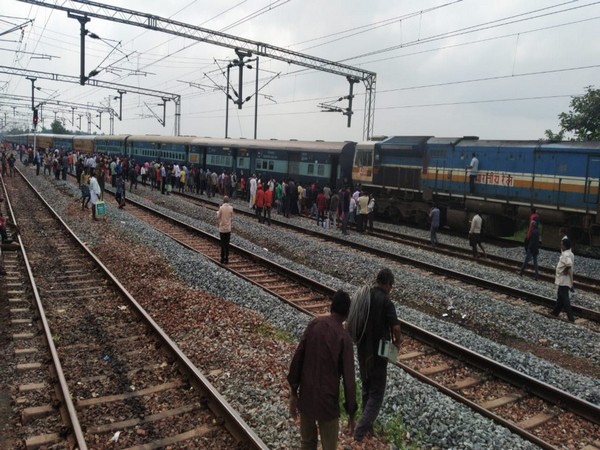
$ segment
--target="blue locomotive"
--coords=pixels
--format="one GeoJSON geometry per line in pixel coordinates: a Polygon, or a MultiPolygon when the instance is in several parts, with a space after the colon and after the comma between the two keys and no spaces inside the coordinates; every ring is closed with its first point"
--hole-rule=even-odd
{"type": "Polygon", "coordinates": [[[353,171],[353,181],[362,183],[366,190],[376,190],[380,199],[379,210],[394,220],[403,219],[425,224],[432,201],[441,206],[445,223],[452,228],[466,229],[469,216],[477,209],[486,217],[486,232],[500,236],[511,235],[528,219],[532,206],[538,210],[544,227],[544,242],[557,243],[558,227],[569,227],[570,233],[594,246],[600,246],[600,213],[599,192],[600,170],[600,142],[558,142],[481,140],[476,137],[450,138],[439,138],[427,136],[410,137],[389,137],[377,142],[357,143],[353,171]],[[469,188],[469,166],[474,153],[479,162],[473,193],[469,188]]]}

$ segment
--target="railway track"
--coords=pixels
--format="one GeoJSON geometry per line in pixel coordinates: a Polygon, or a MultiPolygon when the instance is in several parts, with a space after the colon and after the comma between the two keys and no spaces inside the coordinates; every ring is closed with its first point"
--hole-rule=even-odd
{"type": "MultiPolygon", "coordinates": [[[[308,229],[299,225],[274,218],[271,223],[302,234],[313,236],[319,239],[334,243],[345,248],[351,247],[356,250],[415,268],[444,277],[448,279],[466,283],[475,286],[534,305],[531,310],[538,313],[545,313],[554,308],[557,300],[539,294],[488,280],[463,272],[450,269],[434,264],[402,256],[387,250],[377,248],[315,230],[308,229]]],[[[600,312],[574,304],[572,307],[578,324],[587,326],[593,329],[597,329],[600,322],[600,312]]],[[[217,206],[214,202],[191,195],[185,195],[185,198],[196,204],[216,210],[217,206]]],[[[600,281],[589,278],[585,283],[578,286],[583,290],[592,287],[596,290],[600,288],[600,281]]],[[[240,208],[236,208],[236,214],[242,214],[250,217],[254,217],[253,213],[240,208]]],[[[464,255],[457,254],[451,256],[464,257],[464,255]]],[[[388,239],[383,235],[384,240],[388,239]]]]}
{"type": "MultiPolygon", "coordinates": [[[[479,413],[506,427],[528,440],[545,449],[554,449],[563,446],[570,448],[600,449],[600,407],[533,378],[426,331],[402,320],[403,333],[406,337],[402,350],[395,365],[408,373],[472,408],[479,413]]],[[[259,286],[302,311],[314,316],[327,312],[334,290],[239,247],[231,245],[230,264],[222,266],[259,286]]],[[[143,204],[129,200],[126,210],[186,247],[203,254],[219,265],[220,247],[217,237],[161,213],[143,204]]]]}
{"type": "Polygon", "coordinates": [[[119,282],[70,230],[23,178],[14,178],[8,187],[9,198],[15,198],[10,211],[22,229],[19,238],[22,251],[10,261],[11,280],[15,285],[10,292],[14,315],[21,315],[13,325],[27,327],[28,332],[14,333],[16,357],[24,374],[17,403],[20,407],[22,419],[29,427],[24,438],[24,448],[53,445],[57,448],[184,448],[233,448],[264,449],[268,448],[155,322],[124,289],[119,282]],[[41,344],[45,339],[49,348],[43,349],[41,344]]]}
{"type": "MultiPolygon", "coordinates": [[[[472,258],[471,250],[462,247],[446,244],[439,244],[434,248],[431,247],[429,240],[404,234],[382,229],[374,228],[373,232],[368,234],[375,237],[401,244],[428,250],[443,255],[460,258],[472,258]]],[[[513,259],[491,254],[487,254],[486,258],[478,258],[476,263],[502,270],[514,272],[520,269],[521,262],[517,261],[513,259]]],[[[600,279],[583,276],[578,274],[574,283],[574,288],[578,290],[600,294],[600,279]]],[[[555,274],[554,268],[539,265],[539,279],[550,282],[554,282],[555,274]]],[[[531,266],[529,266],[525,276],[532,277],[531,266]]]]}

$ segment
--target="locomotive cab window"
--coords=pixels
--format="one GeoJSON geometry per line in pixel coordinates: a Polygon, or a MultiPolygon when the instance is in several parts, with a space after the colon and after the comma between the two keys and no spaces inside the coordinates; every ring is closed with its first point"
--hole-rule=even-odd
{"type": "Polygon", "coordinates": [[[368,150],[362,150],[356,152],[356,158],[355,165],[360,166],[372,166],[373,162],[373,156],[372,151],[368,150]]]}

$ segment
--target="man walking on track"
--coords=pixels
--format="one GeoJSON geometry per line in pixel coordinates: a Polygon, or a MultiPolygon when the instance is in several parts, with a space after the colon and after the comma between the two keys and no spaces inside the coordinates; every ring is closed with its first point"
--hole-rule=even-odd
{"type": "Polygon", "coordinates": [[[565,309],[569,321],[574,322],[575,320],[570,302],[570,290],[573,286],[574,256],[571,250],[571,242],[567,239],[563,239],[561,242],[561,255],[556,268],[555,279],[555,284],[558,286],[557,291],[557,302],[552,314],[557,317],[563,308],[565,309]]]}
{"type": "Polygon", "coordinates": [[[354,362],[352,338],[342,326],[350,308],[350,298],[346,292],[340,290],[335,293],[332,302],[330,315],[316,318],[309,323],[300,341],[291,363],[288,378],[291,389],[289,409],[291,417],[295,419],[300,411],[301,449],[317,449],[318,442],[317,425],[321,439],[322,449],[327,450],[337,450],[340,411],[339,402],[339,386],[342,375],[344,380],[345,408],[349,416],[350,433],[354,426],[354,416],[356,412],[354,362]]]}
{"type": "Polygon", "coordinates": [[[397,317],[395,306],[388,296],[394,284],[394,276],[390,269],[384,268],[378,273],[375,286],[371,288],[365,286],[358,291],[353,299],[348,320],[348,331],[357,345],[360,374],[362,385],[362,404],[363,412],[354,432],[355,441],[361,441],[368,435],[373,436],[374,432],[373,426],[383,402],[386,386],[388,358],[379,356],[378,350],[383,340],[389,342],[399,349],[401,336],[400,331],[400,323],[397,317]]]}
{"type": "Polygon", "coordinates": [[[217,216],[219,224],[218,226],[220,235],[221,249],[221,253],[220,262],[223,264],[229,264],[229,246],[232,227],[233,207],[229,202],[229,196],[224,196],[222,204],[217,212],[217,216]]]}

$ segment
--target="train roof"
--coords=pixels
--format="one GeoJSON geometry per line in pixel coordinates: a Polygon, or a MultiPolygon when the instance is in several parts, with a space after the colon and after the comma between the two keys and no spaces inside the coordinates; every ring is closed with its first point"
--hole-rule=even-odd
{"type": "Polygon", "coordinates": [[[379,142],[377,141],[369,140],[371,141],[365,141],[357,142],[356,144],[356,148],[359,149],[371,149],[379,142]]]}
{"type": "Polygon", "coordinates": [[[398,145],[405,146],[418,146],[422,145],[429,140],[433,136],[392,136],[382,141],[377,143],[377,145],[382,147],[387,146],[394,146],[398,145]]]}
{"type": "Polygon", "coordinates": [[[268,140],[238,139],[198,138],[193,140],[192,144],[195,145],[217,146],[267,150],[271,149],[297,151],[323,152],[328,153],[340,153],[347,145],[354,145],[354,142],[349,141],[341,142],[309,141],[287,140],[280,140],[274,139],[268,140]]]}
{"type": "Polygon", "coordinates": [[[542,148],[547,149],[545,150],[554,149],[564,151],[568,151],[589,150],[591,149],[596,150],[600,150],[600,141],[562,141],[560,142],[549,142],[542,145],[542,148]]]}
{"type": "Polygon", "coordinates": [[[466,147],[526,147],[530,148],[538,146],[540,143],[539,141],[525,140],[461,140],[461,142],[457,144],[457,146],[466,147]]]}
{"type": "Polygon", "coordinates": [[[76,137],[73,135],[62,134],[58,135],[49,135],[51,136],[56,140],[64,140],[71,141],[76,137]]]}
{"type": "Polygon", "coordinates": [[[118,141],[125,140],[126,138],[130,136],[131,135],[125,134],[121,135],[97,135],[95,136],[95,140],[118,141]]]}
{"type": "Polygon", "coordinates": [[[150,141],[155,142],[169,144],[169,143],[180,144],[190,144],[195,137],[196,136],[175,136],[153,135],[130,135],[126,138],[128,142],[146,142],[150,141]]]}
{"type": "Polygon", "coordinates": [[[439,145],[454,145],[456,144],[464,138],[460,137],[431,137],[427,142],[428,144],[439,145]]]}
{"type": "MultiPolygon", "coordinates": [[[[94,140],[97,136],[95,135],[73,135],[73,140],[90,141],[94,140]]],[[[59,135],[53,135],[55,137],[59,135]]]]}

